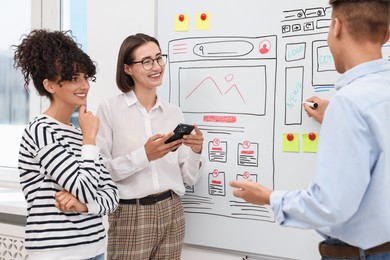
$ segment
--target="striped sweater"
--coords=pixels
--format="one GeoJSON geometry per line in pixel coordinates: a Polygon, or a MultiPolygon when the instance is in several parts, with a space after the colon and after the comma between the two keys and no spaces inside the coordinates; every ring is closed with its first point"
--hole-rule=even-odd
{"type": "Polygon", "coordinates": [[[27,204],[27,218],[25,240],[25,248],[32,251],[51,250],[72,250],[72,247],[81,246],[93,246],[94,243],[99,244],[106,237],[101,215],[113,212],[118,204],[118,191],[99,155],[99,148],[92,145],[82,145],[82,134],[79,129],[61,123],[45,115],[40,115],[28,124],[23,134],[20,146],[19,159],[19,165],[20,181],[27,204]],[[55,207],[55,193],[64,189],[69,191],[88,207],[88,213],[84,214],[74,213],[64,213],[55,207]]]}

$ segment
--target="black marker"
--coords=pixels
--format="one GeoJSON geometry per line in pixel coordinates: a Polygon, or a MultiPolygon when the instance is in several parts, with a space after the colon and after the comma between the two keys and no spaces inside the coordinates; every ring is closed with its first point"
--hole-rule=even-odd
{"type": "Polygon", "coordinates": [[[302,102],[305,103],[312,108],[315,109],[318,107],[318,103],[305,101],[306,102],[302,102]]]}

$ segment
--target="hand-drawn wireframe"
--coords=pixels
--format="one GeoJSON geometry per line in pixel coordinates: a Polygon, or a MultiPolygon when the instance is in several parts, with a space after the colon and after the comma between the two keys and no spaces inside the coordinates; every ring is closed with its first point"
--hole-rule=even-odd
{"type": "Polygon", "coordinates": [[[208,67],[179,67],[179,104],[183,112],[202,113],[250,114],[263,116],[265,112],[266,72],[264,65],[257,65],[253,66],[218,66],[208,67]],[[230,82],[234,77],[234,83],[230,82]],[[235,107],[230,105],[235,103],[235,107]]]}
{"type": "Polygon", "coordinates": [[[331,18],[330,17],[331,9],[328,7],[315,7],[317,8],[297,9],[291,10],[287,10],[283,11],[284,18],[281,22],[281,26],[282,38],[294,37],[299,36],[309,36],[319,34],[327,34],[331,18]]]}
{"type": "Polygon", "coordinates": [[[227,152],[228,144],[226,141],[222,141],[218,138],[214,138],[213,140],[209,142],[208,149],[209,161],[211,162],[215,162],[226,163],[227,161],[227,152]]]}
{"type": "Polygon", "coordinates": [[[333,84],[337,79],[340,75],[336,71],[332,54],[331,53],[326,41],[324,40],[318,40],[312,42],[312,62],[313,66],[312,73],[312,84],[316,92],[321,92],[328,91],[334,88],[333,84]]]}
{"type": "Polygon", "coordinates": [[[225,172],[214,169],[213,172],[209,173],[208,175],[209,179],[208,181],[209,189],[209,195],[216,196],[225,196],[226,194],[226,181],[225,172]]]}
{"type": "Polygon", "coordinates": [[[245,172],[241,174],[237,174],[236,179],[237,180],[246,180],[250,181],[257,182],[258,178],[258,175],[256,174],[251,174],[250,172],[246,171],[245,172]]]}
{"type": "MultiPolygon", "coordinates": [[[[231,85],[226,91],[222,91],[221,89],[214,79],[215,78],[209,77],[207,77],[201,81],[186,97],[186,99],[190,98],[190,97],[194,92],[198,90],[198,88],[202,88],[206,81],[211,81],[211,82],[222,96],[228,94],[233,88],[241,98],[241,101],[242,99],[243,103],[246,103],[245,99],[239,89],[236,84],[231,85]]],[[[235,76],[231,73],[227,75],[226,74],[225,79],[228,82],[230,82],[234,77],[235,76]]]]}
{"type": "MultiPolygon", "coordinates": [[[[281,20],[281,26],[282,38],[286,40],[285,60],[290,62],[300,60],[304,63],[305,59],[302,55],[306,50],[306,44],[303,48],[302,42],[311,42],[312,58],[313,67],[310,69],[312,73],[311,84],[315,92],[323,92],[335,89],[333,85],[335,81],[339,76],[334,67],[332,56],[327,46],[326,37],[331,20],[331,8],[327,7],[316,7],[314,8],[287,10],[283,11],[285,20],[281,20]],[[289,39],[296,41],[296,39],[300,39],[301,42],[289,42],[289,39]]],[[[292,116],[286,116],[286,124],[290,124],[288,119],[292,116]]],[[[301,120],[294,120],[296,124],[301,124],[301,120]]],[[[286,100],[286,104],[290,101],[286,100]]],[[[288,82],[286,82],[287,87],[288,82]]]]}
{"type": "MultiPolygon", "coordinates": [[[[331,10],[328,6],[328,1],[314,1],[302,0],[284,1],[262,6],[261,0],[247,0],[244,8],[231,8],[239,5],[235,0],[209,1],[205,5],[214,16],[209,31],[191,31],[180,33],[171,31],[165,22],[178,10],[188,8],[192,2],[187,0],[174,1],[176,7],[167,7],[164,1],[159,0],[161,12],[158,23],[164,25],[157,30],[163,53],[168,53],[169,61],[166,67],[165,83],[162,92],[169,100],[183,109],[186,122],[197,124],[204,134],[203,154],[209,159],[205,161],[203,176],[195,186],[186,187],[186,194],[182,198],[188,226],[186,241],[191,244],[297,259],[315,259],[307,244],[316,242],[317,236],[307,235],[298,230],[280,230],[269,207],[255,206],[233,196],[228,181],[243,178],[248,175],[252,179],[269,187],[286,190],[304,187],[311,178],[315,168],[315,153],[304,153],[302,148],[298,153],[283,152],[283,133],[295,133],[300,136],[305,133],[318,132],[319,124],[305,114],[301,102],[314,95],[328,99],[334,95],[334,82],[338,75],[332,67],[331,57],[326,41],[331,18],[331,10]],[[238,165],[239,144],[245,141],[258,145],[257,166],[238,165]],[[225,184],[211,175],[215,169],[224,175],[225,184]],[[211,144],[216,139],[226,143],[226,147],[211,144]]],[[[384,57],[390,57],[390,42],[384,45],[384,57]]]]}
{"type": "Polygon", "coordinates": [[[258,143],[254,143],[247,140],[243,142],[238,144],[238,149],[237,157],[238,165],[253,167],[257,167],[258,166],[259,154],[259,145],[258,143]]]}
{"type": "Polygon", "coordinates": [[[274,171],[273,166],[273,143],[260,140],[274,140],[274,100],[276,77],[276,63],[277,39],[275,35],[254,37],[202,37],[178,39],[170,41],[168,46],[170,87],[169,94],[170,101],[179,105],[184,113],[187,122],[194,123],[204,132],[207,155],[209,159],[205,166],[205,177],[200,180],[196,186],[190,188],[184,197],[188,204],[184,204],[185,212],[189,214],[207,214],[232,218],[273,221],[272,215],[267,206],[255,211],[251,206],[235,202],[231,198],[227,181],[246,172],[263,172],[255,178],[273,188],[274,171]],[[201,202],[193,203],[194,196],[202,197],[201,202]],[[254,127],[253,120],[257,122],[254,127]]]}
{"type": "Polygon", "coordinates": [[[302,124],[302,113],[303,91],[304,81],[303,83],[304,77],[304,66],[299,66],[295,67],[285,67],[285,101],[286,99],[285,106],[285,125],[298,125],[302,124]]]}
{"type": "Polygon", "coordinates": [[[306,42],[301,42],[297,43],[290,43],[286,44],[285,53],[285,60],[288,62],[296,61],[305,59],[306,49],[306,42]]]}

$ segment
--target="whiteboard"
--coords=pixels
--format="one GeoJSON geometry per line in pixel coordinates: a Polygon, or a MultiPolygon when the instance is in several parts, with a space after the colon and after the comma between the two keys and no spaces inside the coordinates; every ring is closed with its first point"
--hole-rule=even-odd
{"type": "Polygon", "coordinates": [[[315,170],[316,152],[304,147],[304,137],[311,132],[319,138],[319,124],[307,116],[301,104],[306,98],[316,95],[322,98],[331,98],[335,91],[333,84],[339,76],[335,69],[332,56],[326,42],[331,16],[328,1],[312,0],[269,1],[251,0],[196,1],[184,0],[157,0],[157,34],[163,53],[167,53],[169,61],[166,67],[164,83],[158,90],[162,98],[180,106],[184,113],[186,122],[198,125],[204,134],[203,152],[207,159],[201,179],[195,186],[186,188],[186,194],[182,199],[186,216],[186,232],[185,243],[241,252],[246,255],[274,256],[287,259],[319,259],[318,244],[322,239],[315,231],[280,227],[275,221],[273,213],[269,207],[254,206],[234,197],[228,182],[233,179],[249,179],[279,190],[301,189],[307,186],[315,170]],[[293,133],[299,149],[291,151],[284,146],[286,135],[293,133]],[[182,13],[188,26],[177,21],[182,13]],[[206,15],[206,20],[201,20],[201,14],[206,15]]]}

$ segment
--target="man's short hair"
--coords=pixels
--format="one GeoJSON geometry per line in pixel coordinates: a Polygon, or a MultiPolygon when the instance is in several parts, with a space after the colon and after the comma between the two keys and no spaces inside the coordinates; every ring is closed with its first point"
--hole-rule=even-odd
{"type": "Polygon", "coordinates": [[[388,32],[390,21],[390,0],[330,0],[329,3],[333,9],[334,16],[339,17],[346,25],[347,30],[356,41],[368,41],[376,43],[379,42],[383,43],[388,32]]]}

